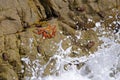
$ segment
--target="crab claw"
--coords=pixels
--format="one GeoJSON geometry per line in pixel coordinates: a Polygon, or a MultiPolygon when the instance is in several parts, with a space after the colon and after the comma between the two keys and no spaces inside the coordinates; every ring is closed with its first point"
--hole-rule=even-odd
{"type": "Polygon", "coordinates": [[[54,26],[52,30],[52,35],[55,36],[56,30],[56,26],[54,26]]]}

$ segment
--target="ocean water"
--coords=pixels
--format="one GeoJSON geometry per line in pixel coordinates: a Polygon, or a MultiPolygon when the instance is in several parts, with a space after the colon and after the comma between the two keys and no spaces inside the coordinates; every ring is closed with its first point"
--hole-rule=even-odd
{"type": "MultiPolygon", "coordinates": [[[[120,41],[120,31],[115,34],[112,34],[110,32],[104,32],[104,29],[101,28],[101,26],[100,22],[97,22],[96,25],[96,27],[92,29],[94,30],[98,29],[100,32],[101,34],[101,31],[103,35],[106,34],[111,34],[109,37],[103,36],[99,37],[100,40],[104,42],[99,46],[97,51],[93,54],[91,54],[88,56],[78,57],[72,58],[68,56],[71,51],[72,47],[71,46],[69,47],[65,50],[62,48],[62,40],[57,44],[59,48],[58,49],[54,56],[52,56],[46,65],[42,66],[39,64],[39,60],[36,60],[32,62],[31,63],[29,58],[22,58],[22,62],[23,61],[28,65],[32,63],[32,64],[36,64],[31,67],[29,65],[28,68],[32,73],[32,76],[30,77],[25,76],[25,80],[120,80],[120,44],[117,42],[120,41]],[[50,61],[54,59],[56,60],[56,62],[55,66],[51,71],[55,72],[55,74],[50,75],[43,77],[42,78],[42,73],[46,67],[50,62],[50,61]],[[76,64],[81,64],[79,63],[84,63],[84,64],[79,70],[76,66],[76,64]],[[64,66],[67,64],[69,64],[71,65],[66,67],[68,68],[65,70],[64,66]],[[57,76],[56,74],[57,72],[57,76]]],[[[80,38],[80,36],[77,37],[80,38]]]]}
{"type": "Polygon", "coordinates": [[[96,52],[94,53],[96,54],[92,54],[87,57],[83,56],[85,57],[77,58],[71,58],[67,57],[65,58],[61,58],[59,57],[60,60],[56,63],[59,65],[55,65],[58,67],[59,73],[61,75],[57,76],[53,75],[45,76],[47,77],[40,79],[43,80],[120,80],[120,71],[119,73],[120,65],[120,44],[113,43],[109,48],[100,49],[96,52]],[[78,70],[74,64],[76,63],[74,63],[72,64],[73,61],[76,61],[77,60],[76,64],[78,62],[85,62],[84,66],[83,66],[79,69],[78,70]],[[69,67],[67,71],[64,70],[63,65],[65,65],[66,62],[71,62],[72,66],[69,67]]]}

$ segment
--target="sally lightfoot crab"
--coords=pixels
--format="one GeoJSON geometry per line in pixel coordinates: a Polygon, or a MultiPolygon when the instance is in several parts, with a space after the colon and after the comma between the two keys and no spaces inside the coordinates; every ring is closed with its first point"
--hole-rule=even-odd
{"type": "Polygon", "coordinates": [[[56,26],[54,26],[48,25],[47,27],[37,28],[36,31],[33,32],[37,33],[35,34],[42,35],[43,39],[50,38],[51,38],[55,37],[56,31],[56,26]]]}

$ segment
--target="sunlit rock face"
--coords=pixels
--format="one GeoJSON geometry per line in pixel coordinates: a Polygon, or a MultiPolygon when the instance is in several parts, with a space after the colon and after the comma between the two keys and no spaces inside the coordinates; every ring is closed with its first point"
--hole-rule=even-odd
{"type": "Polygon", "coordinates": [[[120,1],[118,0],[112,1],[114,0],[0,0],[0,80],[67,80],[65,79],[72,80],[97,80],[95,79],[104,80],[120,80],[119,73],[120,69],[119,56],[120,50],[119,52],[120,36],[120,1]],[[52,34],[51,30],[46,28],[47,30],[42,29],[49,26],[55,26],[56,29],[55,36],[50,38],[43,38],[47,35],[52,34]],[[40,29],[41,34],[37,34],[35,31],[40,29]]]}

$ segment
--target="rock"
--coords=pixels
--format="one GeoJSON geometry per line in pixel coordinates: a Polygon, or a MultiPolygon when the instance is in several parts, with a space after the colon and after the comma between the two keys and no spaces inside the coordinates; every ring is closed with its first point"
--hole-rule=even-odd
{"type": "Polygon", "coordinates": [[[101,11],[105,11],[116,7],[117,6],[115,1],[111,0],[105,0],[107,1],[103,0],[99,0],[98,3],[99,7],[101,11]]]}
{"type": "MultiPolygon", "coordinates": [[[[32,0],[31,1],[27,0],[22,0],[24,1],[18,0],[18,4],[17,8],[18,10],[18,14],[22,21],[28,22],[29,24],[33,24],[34,22],[44,18],[46,17],[44,13],[44,10],[41,4],[38,3],[37,6],[40,7],[41,13],[39,12],[37,7],[36,6],[34,1],[32,0]],[[22,6],[21,7],[21,5],[22,5],[22,6]],[[34,15],[34,16],[33,17],[33,15],[34,15]]],[[[34,0],[36,1],[38,0],[34,0]]]]}
{"type": "Polygon", "coordinates": [[[10,34],[12,35],[6,35],[5,40],[5,49],[8,50],[9,49],[16,50],[18,45],[17,44],[17,40],[18,40],[16,35],[14,34],[10,34]]]}
{"type": "Polygon", "coordinates": [[[62,31],[62,30],[64,35],[74,35],[75,34],[75,30],[68,25],[69,23],[65,22],[65,23],[59,22],[59,24],[61,26],[60,28],[61,28],[62,31]],[[65,23],[66,23],[66,24],[65,23]]]}
{"type": "Polygon", "coordinates": [[[94,2],[91,2],[87,4],[92,8],[93,11],[98,12],[100,11],[98,4],[99,3],[94,2]]]}
{"type": "Polygon", "coordinates": [[[12,66],[19,68],[17,67],[21,67],[20,55],[19,54],[17,51],[9,49],[8,51],[7,49],[7,53],[9,57],[8,59],[9,63],[13,63],[15,64],[10,64],[12,65],[14,65],[12,66]],[[14,63],[14,62],[15,62],[16,63],[14,63]]]}
{"type": "Polygon", "coordinates": [[[0,21],[1,22],[0,25],[2,26],[0,30],[5,34],[10,34],[18,32],[16,31],[21,31],[22,27],[20,19],[18,15],[17,16],[17,12],[15,8],[15,4],[13,3],[11,2],[13,1],[7,0],[8,1],[1,0],[0,3],[2,11],[1,9],[0,13],[0,17],[1,16],[5,18],[0,21]]]}
{"type": "Polygon", "coordinates": [[[43,76],[46,76],[51,74],[55,74],[55,71],[50,71],[53,70],[55,67],[56,60],[53,59],[52,58],[46,67],[44,71],[43,76]]]}
{"type": "Polygon", "coordinates": [[[23,32],[19,34],[20,39],[19,46],[20,54],[23,55],[27,55],[32,56],[30,57],[35,59],[35,55],[37,55],[37,53],[38,53],[36,48],[37,44],[36,40],[34,36],[33,29],[29,29],[25,32],[23,32]]]}
{"type": "Polygon", "coordinates": [[[5,47],[3,46],[5,46],[4,43],[4,36],[3,36],[1,37],[0,38],[0,53],[3,52],[5,47]]]}
{"type": "Polygon", "coordinates": [[[91,53],[94,53],[97,49],[98,45],[100,44],[99,41],[99,40],[96,34],[93,30],[89,29],[91,30],[85,30],[87,31],[83,30],[81,33],[81,38],[80,39],[76,39],[76,37],[74,41],[73,39],[73,43],[78,46],[79,46],[79,47],[82,51],[83,54],[81,55],[87,55],[91,53]],[[88,42],[92,42],[92,44],[90,43],[88,42]],[[89,47],[90,46],[92,47],[89,47]]]}
{"type": "Polygon", "coordinates": [[[1,66],[0,64],[0,80],[19,80],[17,75],[12,68],[11,68],[7,65],[2,64],[1,66]]]}
{"type": "Polygon", "coordinates": [[[35,22],[41,20],[39,19],[44,19],[46,16],[44,10],[44,9],[41,4],[37,3],[39,4],[36,5],[40,7],[40,11],[42,12],[39,12],[37,7],[36,6],[34,1],[32,0],[31,1],[27,0],[22,1],[16,0],[12,1],[14,0],[6,0],[8,1],[1,0],[0,5],[1,5],[0,16],[1,16],[0,19],[1,17],[0,21],[0,25],[3,27],[0,27],[1,32],[4,34],[10,34],[15,33],[21,31],[22,31],[23,28],[22,27],[23,24],[20,23],[26,22],[30,24],[33,24],[35,22]]]}

